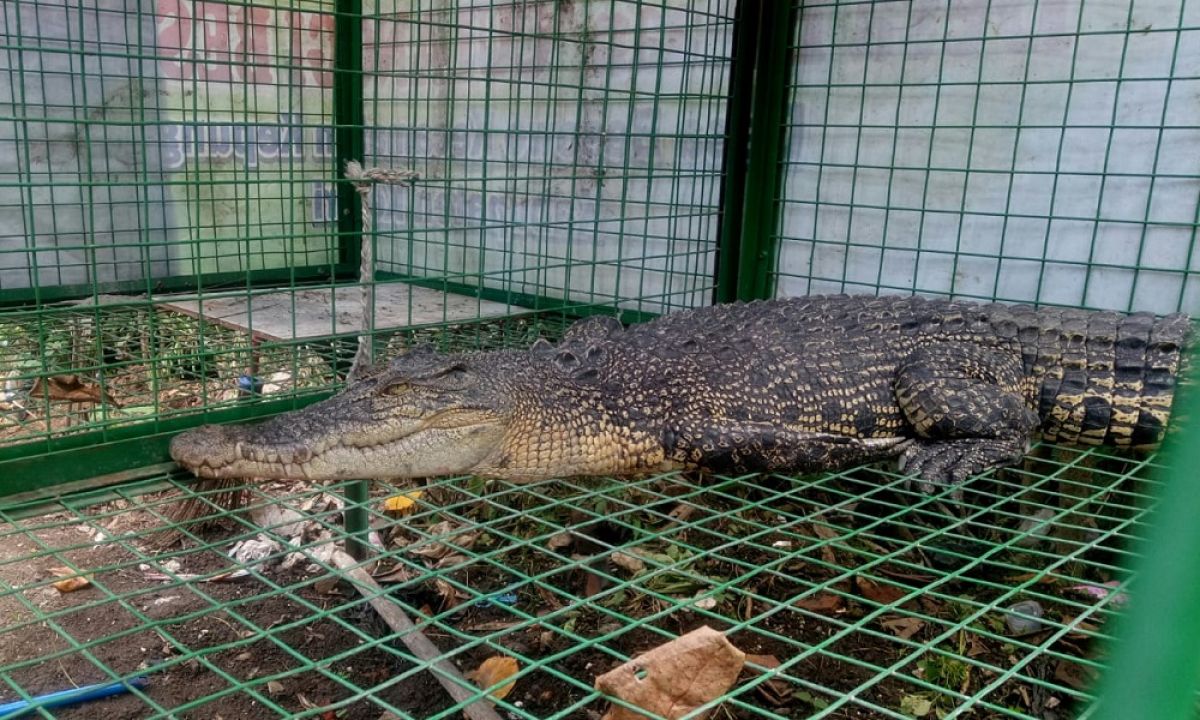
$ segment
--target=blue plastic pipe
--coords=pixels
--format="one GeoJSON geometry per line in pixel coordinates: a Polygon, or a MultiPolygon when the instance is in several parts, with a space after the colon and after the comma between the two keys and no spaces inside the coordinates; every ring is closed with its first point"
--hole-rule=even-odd
{"type": "Polygon", "coordinates": [[[21,700],[0,704],[0,717],[7,717],[11,714],[29,710],[39,707],[58,707],[97,700],[128,692],[131,688],[142,689],[149,683],[145,676],[112,683],[87,685],[76,688],[46,694],[34,697],[29,700],[21,700]]]}

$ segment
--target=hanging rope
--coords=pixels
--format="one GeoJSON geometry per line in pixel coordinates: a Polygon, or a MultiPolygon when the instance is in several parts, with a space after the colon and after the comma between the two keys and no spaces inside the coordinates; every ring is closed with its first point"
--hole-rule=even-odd
{"type": "Polygon", "coordinates": [[[375,168],[364,169],[358,161],[347,161],[344,176],[351,181],[361,198],[362,220],[359,281],[361,287],[362,325],[358,339],[358,345],[353,363],[347,379],[352,382],[373,363],[373,333],[375,329],[375,296],[372,223],[372,214],[370,208],[370,192],[372,185],[377,183],[391,185],[410,185],[421,176],[416,171],[375,168]]]}

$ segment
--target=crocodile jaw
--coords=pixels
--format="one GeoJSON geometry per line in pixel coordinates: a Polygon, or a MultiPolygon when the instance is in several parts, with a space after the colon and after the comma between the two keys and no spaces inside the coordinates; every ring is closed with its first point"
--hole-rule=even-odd
{"type": "Polygon", "coordinates": [[[426,418],[378,424],[368,428],[333,428],[308,438],[287,420],[296,418],[293,412],[262,424],[230,426],[207,425],[177,435],[170,444],[170,453],[175,461],[201,478],[304,478],[321,481],[351,479],[420,478],[467,473],[500,450],[507,425],[499,418],[486,412],[457,410],[438,413],[426,418]]]}

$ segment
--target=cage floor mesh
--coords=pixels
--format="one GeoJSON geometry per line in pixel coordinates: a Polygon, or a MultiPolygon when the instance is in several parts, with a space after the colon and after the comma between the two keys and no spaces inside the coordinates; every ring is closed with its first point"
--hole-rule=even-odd
{"type": "MultiPolygon", "coordinates": [[[[1123,459],[1083,450],[1041,448],[1025,467],[977,478],[962,489],[925,494],[888,471],[870,468],[806,478],[653,476],[635,480],[568,480],[521,485],[459,477],[417,486],[373,485],[369,503],[376,557],[363,566],[445,657],[469,677],[490,657],[515,659],[516,674],[491,676],[501,718],[599,718],[610,701],[592,688],[597,675],[703,624],[723,631],[748,660],[734,687],[706,705],[719,718],[1085,717],[1107,622],[1123,605],[1131,541],[1139,536],[1154,491],[1153,458],[1123,459]]],[[[455,703],[329,558],[344,539],[345,487],[275,483],[244,486],[244,506],[230,512],[214,501],[216,491],[163,470],[129,485],[0,509],[0,706],[79,686],[127,681],[122,695],[70,707],[40,707],[41,717],[181,717],[449,718],[462,716],[465,703],[455,703]],[[177,526],[165,519],[181,495],[208,505],[207,517],[177,526]],[[183,540],[163,548],[165,529],[178,531],[183,540]]],[[[475,701],[487,694],[467,681],[475,701]]]]}

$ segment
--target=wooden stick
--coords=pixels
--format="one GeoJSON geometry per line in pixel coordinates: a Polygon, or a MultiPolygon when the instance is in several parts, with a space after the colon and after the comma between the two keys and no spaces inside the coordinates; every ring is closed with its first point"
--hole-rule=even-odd
{"type": "MultiPolygon", "coordinates": [[[[415,656],[426,663],[434,676],[454,700],[460,703],[468,701],[474,694],[457,668],[446,658],[435,644],[419,630],[399,606],[388,599],[379,585],[350,555],[342,551],[336,551],[332,557],[332,561],[358,589],[392,629],[399,634],[402,641],[415,656]]],[[[479,698],[464,707],[462,712],[470,720],[502,720],[485,698],[479,698]]]]}

